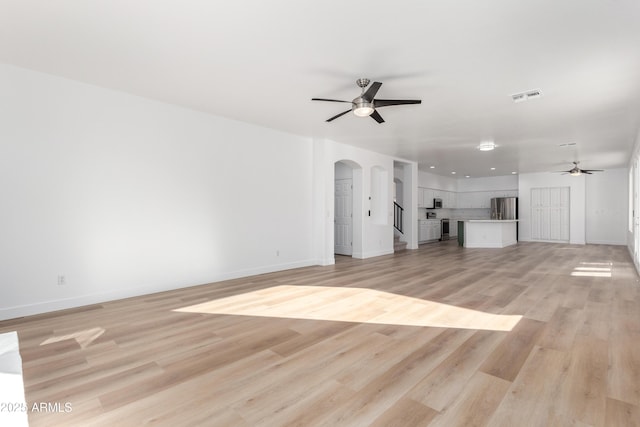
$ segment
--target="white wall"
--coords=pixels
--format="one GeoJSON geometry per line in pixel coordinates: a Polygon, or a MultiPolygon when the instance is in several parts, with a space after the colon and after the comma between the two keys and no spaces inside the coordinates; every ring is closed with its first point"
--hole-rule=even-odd
{"type": "Polygon", "coordinates": [[[3,201],[0,211],[0,319],[7,318],[258,273],[313,264],[317,260],[313,251],[312,220],[313,147],[310,139],[237,122],[117,92],[9,66],[0,66],[0,192],[3,201]],[[67,285],[57,286],[57,276],[66,275],[67,285]]]}
{"type": "Polygon", "coordinates": [[[541,187],[570,187],[570,243],[577,244],[585,244],[586,213],[585,186],[585,175],[575,177],[573,176],[548,173],[519,174],[519,240],[524,241],[531,241],[531,189],[541,187]]]}
{"type": "Polygon", "coordinates": [[[354,182],[354,219],[353,226],[354,258],[366,258],[393,253],[393,206],[392,202],[393,168],[393,158],[385,155],[324,139],[314,139],[313,144],[313,168],[314,172],[313,217],[314,254],[321,265],[329,265],[334,263],[334,236],[333,232],[334,210],[334,188],[335,162],[346,161],[353,167],[359,168],[354,170],[354,180],[358,171],[361,187],[357,188],[354,182]],[[385,189],[379,192],[388,199],[384,202],[387,212],[376,217],[369,216],[369,211],[374,209],[376,201],[368,199],[372,194],[372,172],[374,168],[386,173],[385,189]]]}
{"type": "Polygon", "coordinates": [[[419,170],[418,173],[418,186],[420,187],[436,189],[455,192],[457,191],[457,180],[453,178],[436,175],[431,173],[419,170]]]}
{"type": "Polygon", "coordinates": [[[486,177],[472,178],[461,178],[457,180],[457,191],[460,192],[483,191],[518,190],[519,180],[517,175],[509,175],[507,176],[486,177]]]}
{"type": "Polygon", "coordinates": [[[609,169],[603,172],[595,173],[586,177],[586,242],[596,244],[626,245],[628,225],[628,169],[609,169]]]}

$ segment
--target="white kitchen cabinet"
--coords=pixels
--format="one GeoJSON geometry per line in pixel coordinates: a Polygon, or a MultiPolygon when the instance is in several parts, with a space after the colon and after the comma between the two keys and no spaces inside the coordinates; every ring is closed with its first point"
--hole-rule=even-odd
{"type": "Polygon", "coordinates": [[[429,228],[428,235],[428,240],[437,240],[441,238],[441,221],[439,220],[431,220],[427,222],[429,223],[428,227],[429,228]]]}
{"type": "Polygon", "coordinates": [[[437,220],[436,221],[432,221],[431,228],[432,235],[433,240],[437,240],[441,238],[442,235],[441,230],[441,221],[437,220]]]}
{"type": "Polygon", "coordinates": [[[429,234],[429,223],[425,220],[419,220],[418,229],[418,238],[419,242],[424,242],[428,240],[429,234]]]}
{"type": "Polygon", "coordinates": [[[441,238],[441,220],[419,220],[418,229],[418,238],[419,242],[424,242],[437,240],[441,238]]]}
{"type": "Polygon", "coordinates": [[[466,209],[471,208],[471,193],[467,192],[462,192],[457,194],[457,207],[462,209],[466,209]]]}
{"type": "Polygon", "coordinates": [[[518,190],[499,190],[497,191],[492,191],[491,194],[490,198],[501,197],[518,197],[518,190]]]}
{"type": "Polygon", "coordinates": [[[488,207],[489,203],[489,198],[490,198],[489,194],[486,193],[488,192],[474,192],[472,193],[471,194],[471,208],[483,208],[488,207]]]}
{"type": "Polygon", "coordinates": [[[468,192],[452,193],[449,204],[454,208],[463,209],[485,208],[484,209],[490,208],[490,198],[495,197],[494,192],[482,191],[475,191],[473,192],[468,192]]]}
{"type": "Polygon", "coordinates": [[[518,197],[518,190],[504,190],[482,191],[455,192],[428,188],[418,187],[418,206],[429,209],[433,207],[433,199],[438,198],[442,200],[443,208],[454,209],[489,209],[491,205],[491,199],[497,197],[518,197]]]}
{"type": "Polygon", "coordinates": [[[449,193],[451,192],[445,191],[440,191],[438,196],[442,201],[443,208],[450,208],[449,203],[449,193]]]}
{"type": "Polygon", "coordinates": [[[433,208],[433,200],[436,196],[434,194],[434,190],[432,189],[427,188],[423,188],[423,193],[424,207],[429,208],[433,208]]]}
{"type": "Polygon", "coordinates": [[[447,207],[450,208],[457,208],[457,193],[453,192],[448,192],[447,199],[447,207]]]}

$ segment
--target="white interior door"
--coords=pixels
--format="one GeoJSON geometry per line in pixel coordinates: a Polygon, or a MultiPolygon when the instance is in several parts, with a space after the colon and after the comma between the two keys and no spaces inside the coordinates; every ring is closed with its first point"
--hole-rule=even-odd
{"type": "Polygon", "coordinates": [[[570,202],[569,195],[570,187],[559,187],[555,188],[531,188],[531,236],[532,240],[548,241],[553,242],[569,242],[570,217],[569,213],[570,202]]]}
{"type": "Polygon", "coordinates": [[[335,254],[346,255],[352,255],[352,235],[353,237],[352,224],[353,190],[352,179],[336,179],[335,184],[334,226],[334,250],[335,254]]]}

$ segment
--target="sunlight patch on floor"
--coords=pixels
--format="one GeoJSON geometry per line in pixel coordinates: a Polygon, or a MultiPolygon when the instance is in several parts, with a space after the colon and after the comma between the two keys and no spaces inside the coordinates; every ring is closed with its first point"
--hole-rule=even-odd
{"type": "Polygon", "coordinates": [[[612,277],[612,262],[580,262],[580,265],[574,268],[573,272],[571,272],[571,276],[578,277],[604,277],[608,278],[612,277]]]}
{"type": "Polygon", "coordinates": [[[363,288],[355,288],[281,285],[189,306],[174,310],[178,312],[256,316],[365,323],[416,326],[505,331],[510,331],[522,319],[521,315],[499,315],[386,292],[363,288]]]}
{"type": "Polygon", "coordinates": [[[94,341],[102,335],[106,330],[100,327],[93,328],[79,331],[73,333],[59,336],[55,336],[47,339],[40,344],[41,346],[70,339],[75,339],[79,343],[82,348],[86,348],[94,341]]]}

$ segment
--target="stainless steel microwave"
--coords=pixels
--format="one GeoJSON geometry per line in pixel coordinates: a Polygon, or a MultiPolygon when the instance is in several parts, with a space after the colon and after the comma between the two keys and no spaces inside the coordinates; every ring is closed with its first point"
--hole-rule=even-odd
{"type": "Polygon", "coordinates": [[[438,209],[443,207],[442,200],[443,199],[438,198],[434,198],[433,203],[433,207],[434,209],[438,209]]]}

